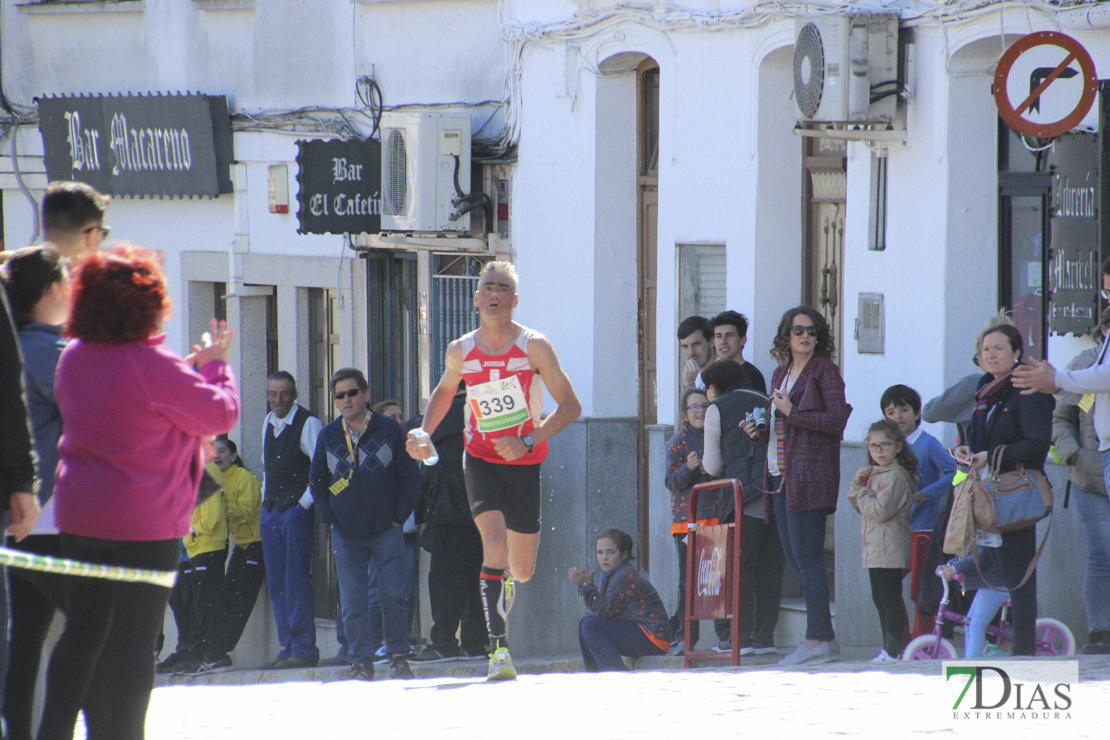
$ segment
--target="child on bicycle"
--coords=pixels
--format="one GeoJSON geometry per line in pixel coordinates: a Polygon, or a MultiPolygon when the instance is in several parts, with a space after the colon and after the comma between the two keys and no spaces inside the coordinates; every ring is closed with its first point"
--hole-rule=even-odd
{"type": "MultiPolygon", "coordinates": [[[[1009,600],[1009,592],[1004,590],[996,590],[985,585],[977,589],[967,614],[969,622],[965,630],[964,659],[981,658],[987,650],[986,643],[986,630],[998,612],[1009,600]]],[[[956,571],[952,564],[944,565],[940,572],[942,579],[951,580],[956,571]]],[[[1010,653],[1000,647],[991,646],[991,655],[1005,655],[1010,653]]]]}
{"type": "Polygon", "coordinates": [[[910,564],[910,522],[911,500],[917,489],[917,460],[896,422],[884,419],[871,425],[867,436],[868,465],[860,469],[852,479],[848,502],[862,515],[863,564],[869,571],[873,600],[877,610],[883,637],[883,650],[871,661],[878,663],[896,660],[904,647],[905,614],[902,596],[902,575],[910,564]]]}

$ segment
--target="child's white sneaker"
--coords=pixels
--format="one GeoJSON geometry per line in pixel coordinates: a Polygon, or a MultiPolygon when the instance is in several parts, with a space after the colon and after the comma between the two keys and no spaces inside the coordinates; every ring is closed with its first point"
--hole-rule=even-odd
{"type": "Polygon", "coordinates": [[[877,656],[869,662],[878,663],[895,662],[897,659],[891,656],[883,649],[877,656]]]}

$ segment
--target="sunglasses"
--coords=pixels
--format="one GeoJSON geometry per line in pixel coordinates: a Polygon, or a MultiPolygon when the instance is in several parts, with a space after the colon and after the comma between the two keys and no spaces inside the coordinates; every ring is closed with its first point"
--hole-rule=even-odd
{"type": "Polygon", "coordinates": [[[334,395],[335,400],[338,401],[342,400],[346,398],[353,398],[360,394],[362,390],[356,388],[345,392],[336,392],[334,395]]]}
{"type": "Polygon", "coordinates": [[[801,336],[806,333],[809,337],[814,337],[818,335],[819,331],[818,327],[811,325],[807,326],[799,325],[793,325],[791,328],[791,332],[796,336],[801,336]]]}
{"type": "Polygon", "coordinates": [[[95,230],[101,231],[102,239],[107,239],[110,233],[111,229],[110,227],[99,225],[93,226],[83,230],[83,234],[88,234],[95,230]]]}
{"type": "Polygon", "coordinates": [[[702,410],[706,410],[710,404],[691,404],[686,407],[689,412],[696,413],[702,410]]]}

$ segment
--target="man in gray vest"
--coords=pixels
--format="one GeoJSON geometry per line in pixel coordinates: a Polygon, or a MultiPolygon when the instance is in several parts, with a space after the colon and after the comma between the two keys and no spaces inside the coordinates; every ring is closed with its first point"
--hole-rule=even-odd
{"type": "Polygon", "coordinates": [[[295,378],[287,371],[279,371],[268,377],[267,398],[271,411],[266,417],[263,430],[263,507],[260,518],[260,525],[268,584],[281,649],[273,668],[298,668],[315,666],[319,660],[319,651],[316,644],[314,591],[311,574],[311,563],[315,520],[312,495],[309,489],[309,471],[322,423],[296,402],[297,396],[295,378]]]}

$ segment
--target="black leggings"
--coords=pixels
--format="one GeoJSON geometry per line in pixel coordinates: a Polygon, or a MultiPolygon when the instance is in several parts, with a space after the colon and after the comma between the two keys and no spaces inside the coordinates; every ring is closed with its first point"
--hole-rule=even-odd
{"type": "Polygon", "coordinates": [[[897,658],[903,651],[903,635],[905,627],[905,614],[902,596],[902,568],[868,568],[873,601],[878,613],[883,640],[883,648],[891,658],[897,658]]]}
{"type": "MultiPolygon", "coordinates": [[[[39,740],[72,739],[79,710],[87,698],[90,704],[109,709],[102,715],[98,709],[95,717],[86,716],[89,740],[142,740],[146,713],[154,681],[154,652],[170,593],[168,588],[147,584],[123,583],[88,577],[67,577],[65,584],[65,629],[50,659],[43,719],[38,735],[39,740]]],[[[153,541],[120,541],[61,534],[62,556],[88,562],[170,571],[176,570],[180,549],[180,539],[153,541]]]]}

